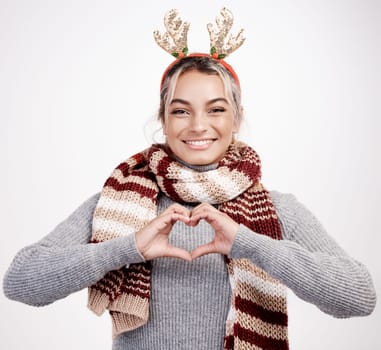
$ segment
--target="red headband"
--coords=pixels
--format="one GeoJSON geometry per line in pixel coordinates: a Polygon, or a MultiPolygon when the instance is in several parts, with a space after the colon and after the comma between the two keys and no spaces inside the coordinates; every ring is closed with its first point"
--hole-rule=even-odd
{"type": "Polygon", "coordinates": [[[237,74],[232,67],[232,66],[222,59],[218,58],[217,54],[209,55],[211,54],[201,53],[193,53],[186,56],[184,55],[180,57],[180,56],[167,67],[163,74],[161,79],[160,90],[162,90],[163,84],[169,72],[179,61],[180,60],[185,57],[208,57],[214,59],[219,63],[224,66],[225,69],[230,73],[238,87],[240,90],[240,82],[237,74]]]}

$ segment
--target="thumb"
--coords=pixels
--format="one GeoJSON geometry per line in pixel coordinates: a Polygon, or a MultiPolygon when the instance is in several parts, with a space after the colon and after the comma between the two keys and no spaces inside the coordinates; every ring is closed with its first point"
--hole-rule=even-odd
{"type": "Polygon", "coordinates": [[[195,259],[204,255],[212,253],[217,253],[214,243],[214,241],[213,241],[203,245],[202,245],[194,249],[191,253],[192,260],[193,259],[195,259]]]}
{"type": "Polygon", "coordinates": [[[170,257],[179,258],[187,261],[191,261],[192,259],[191,253],[183,249],[177,247],[171,246],[169,246],[166,251],[165,254],[166,257],[170,257]]]}

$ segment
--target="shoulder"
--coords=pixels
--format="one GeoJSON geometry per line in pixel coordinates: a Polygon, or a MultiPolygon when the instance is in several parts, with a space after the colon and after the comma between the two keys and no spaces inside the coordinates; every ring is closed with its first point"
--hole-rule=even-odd
{"type": "Polygon", "coordinates": [[[100,193],[96,193],[89,197],[76,208],[67,218],[67,219],[60,223],[58,227],[61,225],[65,226],[70,225],[78,225],[80,224],[85,225],[89,225],[92,221],[93,215],[100,197],[100,193]]]}
{"type": "Polygon", "coordinates": [[[300,203],[294,194],[289,193],[285,193],[273,190],[269,192],[271,200],[280,219],[284,217],[288,218],[292,217],[302,209],[305,209],[304,204],[300,203]]]}
{"type": "Polygon", "coordinates": [[[305,204],[301,203],[294,194],[288,193],[284,193],[277,191],[269,191],[271,199],[273,204],[282,228],[283,237],[288,240],[302,227],[311,229],[312,228],[320,230],[322,228],[319,222],[313,213],[307,208],[305,204]]]}
{"type": "Polygon", "coordinates": [[[91,196],[87,199],[73,212],[72,216],[79,216],[79,217],[83,216],[92,215],[100,198],[100,193],[96,193],[91,196]]]}
{"type": "Polygon", "coordinates": [[[275,207],[281,209],[293,206],[298,202],[295,195],[294,194],[281,192],[275,190],[271,190],[270,192],[269,190],[270,196],[275,207]]]}

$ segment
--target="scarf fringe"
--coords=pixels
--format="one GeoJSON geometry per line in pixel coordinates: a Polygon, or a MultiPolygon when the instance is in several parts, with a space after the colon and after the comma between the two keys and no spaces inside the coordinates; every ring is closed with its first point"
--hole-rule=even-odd
{"type": "Polygon", "coordinates": [[[120,298],[110,306],[110,314],[112,321],[112,334],[113,338],[117,337],[121,333],[128,331],[138,328],[146,323],[149,315],[149,300],[145,298],[141,298],[140,296],[136,296],[129,294],[125,294],[120,298]],[[126,305],[128,305],[128,309],[126,311],[126,305]]]}

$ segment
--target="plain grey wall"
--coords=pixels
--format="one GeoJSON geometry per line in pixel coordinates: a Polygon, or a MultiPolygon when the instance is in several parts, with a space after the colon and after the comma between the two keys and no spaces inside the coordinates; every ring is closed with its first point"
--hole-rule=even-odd
{"type": "MultiPolygon", "coordinates": [[[[379,220],[381,185],[380,151],[381,49],[381,2],[368,0],[327,0],[205,1],[55,0],[0,0],[0,148],[1,232],[0,275],[3,276],[15,253],[24,246],[39,240],[88,197],[101,189],[104,180],[121,160],[148,145],[150,140],[144,136],[145,124],[156,114],[160,75],[173,58],[154,44],[152,33],[155,28],[163,30],[162,16],[170,8],[179,8],[184,19],[190,20],[189,47],[191,51],[208,51],[207,23],[213,20],[223,5],[229,6],[236,17],[233,33],[244,27],[247,39],[244,46],[227,59],[236,69],[241,79],[246,117],[241,137],[255,147],[262,157],[264,182],[268,188],[293,193],[316,214],[330,233],[346,251],[369,267],[380,296],[381,290],[379,254],[380,240],[379,220]]],[[[34,308],[10,301],[0,294],[1,349],[109,349],[111,342],[111,327],[108,315],[98,318],[86,309],[86,290],[44,308],[34,308]]],[[[290,337],[292,350],[343,349],[380,349],[381,309],[379,305],[371,317],[336,320],[290,294],[290,337]]]]}

